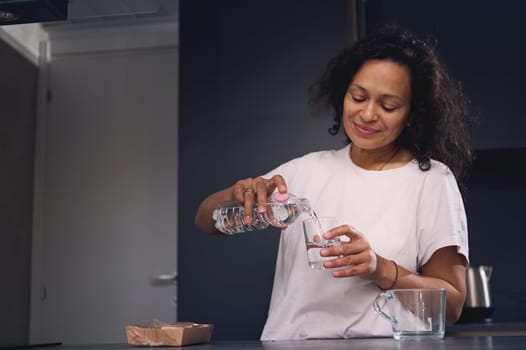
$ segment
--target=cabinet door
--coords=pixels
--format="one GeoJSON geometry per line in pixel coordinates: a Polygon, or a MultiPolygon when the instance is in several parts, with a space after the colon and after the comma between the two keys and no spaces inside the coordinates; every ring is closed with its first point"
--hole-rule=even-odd
{"type": "Polygon", "coordinates": [[[178,150],[177,123],[178,48],[161,48],[58,56],[52,59],[49,66],[49,83],[52,99],[48,104],[48,113],[39,130],[43,133],[39,146],[45,149],[39,173],[41,186],[37,200],[37,239],[40,243],[39,277],[33,287],[40,297],[32,306],[32,326],[31,338],[32,342],[97,343],[126,342],[124,325],[144,323],[156,319],[172,323],[176,318],[175,300],[176,286],[172,283],[177,267],[177,156],[178,150]]]}
{"type": "Polygon", "coordinates": [[[27,330],[29,322],[29,297],[30,289],[29,276],[30,272],[32,201],[33,169],[36,90],[38,75],[38,68],[0,38],[0,56],[2,60],[0,67],[0,101],[3,109],[0,115],[0,162],[3,166],[0,175],[0,232],[0,274],[2,278],[0,294],[0,348],[7,345],[27,343],[27,330]]]}

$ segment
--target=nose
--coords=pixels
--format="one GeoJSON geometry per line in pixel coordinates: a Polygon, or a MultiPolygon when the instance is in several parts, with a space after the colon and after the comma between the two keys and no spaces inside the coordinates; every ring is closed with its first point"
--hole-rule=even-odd
{"type": "Polygon", "coordinates": [[[376,108],[374,101],[370,100],[365,104],[361,114],[360,116],[363,121],[366,122],[370,122],[374,121],[378,118],[376,108]]]}

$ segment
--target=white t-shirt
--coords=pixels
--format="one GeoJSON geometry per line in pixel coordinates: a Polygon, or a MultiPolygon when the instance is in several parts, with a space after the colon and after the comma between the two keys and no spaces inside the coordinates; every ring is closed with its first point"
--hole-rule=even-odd
{"type": "MultiPolygon", "coordinates": [[[[409,271],[417,272],[430,258],[435,251],[445,246],[457,246],[458,252],[468,258],[467,222],[463,202],[454,176],[447,166],[440,162],[432,160],[430,171],[421,171],[414,160],[400,168],[377,171],[366,170],[355,165],[350,158],[350,145],[339,150],[315,152],[289,161],[263,176],[268,178],[276,174],[282,175],[287,184],[289,192],[299,197],[307,198],[318,216],[336,216],[340,224],[349,224],[364,234],[374,250],[380,255],[392,260],[409,271]]],[[[382,291],[374,282],[357,277],[343,278],[333,278],[330,270],[314,270],[309,268],[301,221],[309,215],[303,214],[281,234],[271,301],[267,320],[260,340],[278,340],[391,336],[392,332],[390,323],[375,313],[372,307],[373,300],[382,291]]]]}

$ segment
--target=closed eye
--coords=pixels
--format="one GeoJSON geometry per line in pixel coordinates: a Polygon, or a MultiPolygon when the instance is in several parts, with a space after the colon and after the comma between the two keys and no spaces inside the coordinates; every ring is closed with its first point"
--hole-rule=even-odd
{"type": "Polygon", "coordinates": [[[351,95],[353,100],[353,101],[358,102],[363,102],[367,99],[363,97],[358,97],[351,95]]]}
{"type": "Polygon", "coordinates": [[[397,108],[398,107],[394,107],[382,106],[383,109],[387,112],[392,112],[396,110],[397,108]]]}

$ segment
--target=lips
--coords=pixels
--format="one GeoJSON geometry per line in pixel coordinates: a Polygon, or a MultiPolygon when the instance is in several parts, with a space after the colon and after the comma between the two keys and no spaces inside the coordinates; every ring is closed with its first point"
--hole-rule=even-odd
{"type": "Polygon", "coordinates": [[[360,133],[364,135],[372,135],[379,131],[378,130],[364,126],[359,125],[355,123],[354,125],[356,130],[360,133]]]}

